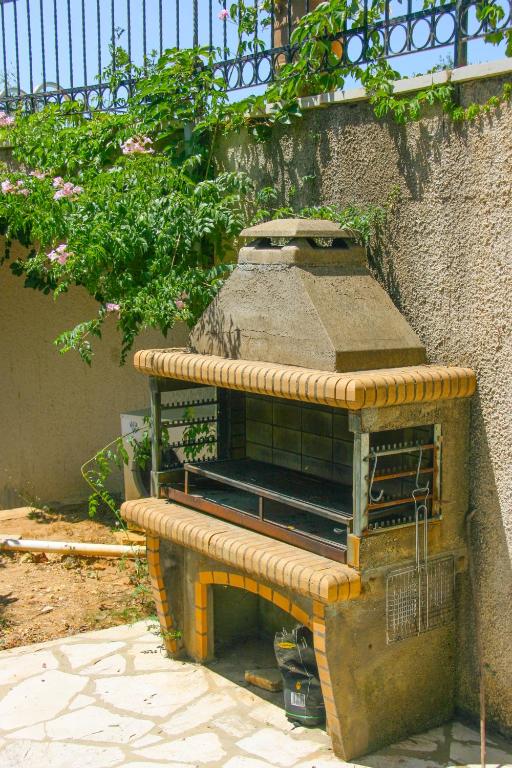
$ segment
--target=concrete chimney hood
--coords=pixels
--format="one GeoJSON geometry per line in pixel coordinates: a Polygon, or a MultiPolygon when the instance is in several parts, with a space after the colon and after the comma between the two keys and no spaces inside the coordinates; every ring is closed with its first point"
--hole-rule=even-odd
{"type": "Polygon", "coordinates": [[[327,220],[282,219],[264,223],[244,230],[240,235],[251,240],[240,252],[237,266],[217,296],[206,310],[191,333],[190,348],[193,352],[230,358],[272,362],[328,371],[341,372],[416,365],[425,362],[425,350],[419,339],[383,289],[371,275],[367,267],[364,249],[355,242],[354,234],[327,220]]]}

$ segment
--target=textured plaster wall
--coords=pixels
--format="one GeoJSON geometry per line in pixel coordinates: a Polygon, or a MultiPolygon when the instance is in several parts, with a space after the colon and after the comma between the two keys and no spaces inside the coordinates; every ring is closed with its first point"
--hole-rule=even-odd
{"type": "MultiPolygon", "coordinates": [[[[435,111],[418,123],[403,127],[376,119],[365,101],[306,112],[302,120],[285,129],[277,129],[269,143],[257,144],[243,134],[226,142],[219,152],[219,163],[230,169],[243,168],[262,184],[277,187],[281,201],[299,205],[316,204],[383,203],[393,190],[397,200],[371,259],[375,273],[426,346],[430,362],[473,366],[478,376],[478,392],[472,403],[469,453],[470,507],[476,510],[472,545],[477,569],[477,592],[487,674],[488,718],[505,732],[512,733],[512,397],[512,311],[512,108],[507,106],[473,124],[455,126],[435,111]]],[[[475,623],[468,590],[458,645],[458,707],[474,713],[478,711],[474,629],[475,623]]],[[[470,83],[461,89],[462,101],[486,99],[500,87],[499,79],[470,83]]]]}
{"type": "MultiPolygon", "coordinates": [[[[147,377],[136,374],[129,359],[124,367],[119,368],[119,340],[114,316],[108,319],[103,340],[95,345],[97,353],[90,369],[72,352],[61,356],[52,342],[59,333],[74,326],[79,321],[94,315],[96,304],[83,292],[76,290],[54,301],[38,292],[24,288],[22,280],[13,276],[5,265],[0,271],[0,419],[1,429],[0,452],[0,508],[21,505],[27,500],[38,499],[43,503],[56,502],[60,504],[84,499],[89,494],[80,474],[80,465],[100,448],[120,434],[120,412],[149,405],[147,377]]],[[[138,347],[176,345],[184,343],[187,334],[181,327],[166,339],[156,333],[148,333],[138,341],[138,347]]],[[[119,472],[112,483],[115,489],[121,489],[121,476],[119,472]]],[[[0,241],[0,254],[4,246],[0,241]]]]}

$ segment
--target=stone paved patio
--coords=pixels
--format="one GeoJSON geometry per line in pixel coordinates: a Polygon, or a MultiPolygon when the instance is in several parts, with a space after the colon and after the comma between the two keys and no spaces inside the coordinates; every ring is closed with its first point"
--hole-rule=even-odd
{"type": "MultiPolygon", "coordinates": [[[[170,660],[163,655],[158,637],[145,621],[130,626],[123,626],[0,653],[0,768],[108,768],[118,766],[137,768],[182,768],[222,766],[228,768],[349,768],[332,755],[327,734],[318,729],[293,728],[279,708],[212,671],[198,665],[170,660]]],[[[359,768],[444,768],[457,765],[476,765],[479,759],[478,732],[457,722],[426,733],[350,764],[359,768]]],[[[512,766],[512,746],[494,737],[489,744],[488,766],[512,766]]]]}

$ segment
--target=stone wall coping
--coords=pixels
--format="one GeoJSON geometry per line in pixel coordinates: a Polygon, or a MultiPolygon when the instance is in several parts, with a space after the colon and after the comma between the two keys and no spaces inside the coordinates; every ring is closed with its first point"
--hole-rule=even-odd
{"type": "MultiPolygon", "coordinates": [[[[449,69],[402,79],[395,82],[393,88],[395,94],[403,95],[427,88],[432,85],[451,83],[460,84],[477,80],[506,75],[512,73],[512,58],[504,58],[478,64],[472,64],[453,69],[449,69]]],[[[337,90],[313,96],[303,97],[299,99],[300,108],[304,110],[322,108],[332,105],[357,102],[367,100],[368,96],[365,88],[359,87],[346,90],[337,90]]],[[[273,109],[270,104],[268,110],[273,109]]]]}
{"type": "MultiPolygon", "coordinates": [[[[459,84],[506,75],[512,73],[512,58],[506,57],[501,59],[459,67],[397,80],[393,86],[394,93],[403,95],[427,88],[435,84],[444,84],[449,82],[459,84]]],[[[352,103],[367,100],[368,96],[365,88],[361,87],[344,90],[340,89],[313,96],[301,97],[299,101],[300,108],[304,110],[316,109],[343,103],[352,103]]],[[[7,141],[1,141],[0,150],[9,150],[13,146],[7,141]]],[[[268,113],[272,111],[273,105],[269,103],[266,107],[268,113]]]]}
{"type": "Polygon", "coordinates": [[[261,394],[293,400],[355,410],[370,407],[383,407],[408,403],[422,403],[449,399],[470,397],[476,389],[476,378],[474,372],[468,368],[433,365],[423,365],[343,373],[317,370],[266,362],[224,358],[212,355],[195,354],[182,348],[178,349],[142,350],[135,354],[134,365],[137,370],[148,375],[261,394]]]}
{"type": "Polygon", "coordinates": [[[164,499],[148,498],[125,502],[120,509],[124,518],[142,528],[151,536],[161,537],[181,546],[195,551],[260,580],[266,581],[326,604],[338,602],[358,597],[361,589],[361,578],[359,573],[349,566],[221,520],[164,499]]]}

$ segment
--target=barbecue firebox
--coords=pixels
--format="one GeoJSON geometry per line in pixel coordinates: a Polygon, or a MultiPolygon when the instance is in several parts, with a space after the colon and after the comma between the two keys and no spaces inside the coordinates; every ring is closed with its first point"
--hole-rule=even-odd
{"type": "Polygon", "coordinates": [[[216,459],[183,463],[183,477],[159,484],[160,493],[175,501],[341,562],[347,562],[347,547],[350,534],[375,533],[394,527],[415,525],[417,514],[431,522],[440,520],[439,472],[441,453],[441,425],[420,425],[362,435],[356,417],[338,409],[318,405],[290,403],[282,399],[259,395],[218,391],[218,397],[226,401],[218,416],[226,422],[217,426],[216,459]],[[364,481],[358,496],[353,494],[354,466],[364,481]]]}
{"type": "Polygon", "coordinates": [[[207,661],[215,652],[216,613],[237,587],[251,593],[255,601],[269,601],[312,629],[329,730],[336,753],[346,760],[448,719],[452,715],[457,596],[465,581],[464,517],[467,504],[466,454],[469,398],[475,390],[475,376],[469,369],[426,365],[423,345],[366,268],[364,252],[350,234],[331,222],[286,220],[259,225],[241,233],[252,241],[241,251],[237,268],[193,330],[188,349],[137,352],[135,367],[152,378],[152,498],[123,505],[123,515],[147,529],[150,573],[168,651],[207,661]]]}

